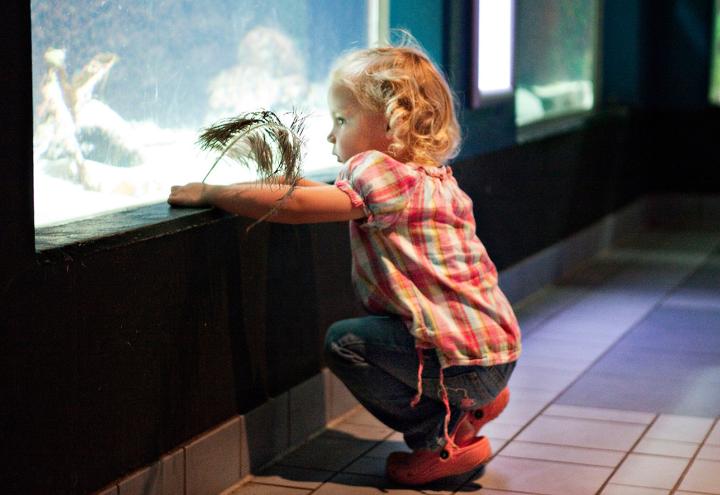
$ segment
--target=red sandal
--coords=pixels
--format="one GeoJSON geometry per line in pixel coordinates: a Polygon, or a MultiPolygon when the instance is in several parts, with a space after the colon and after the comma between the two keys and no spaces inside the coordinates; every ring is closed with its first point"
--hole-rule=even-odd
{"type": "Polygon", "coordinates": [[[478,409],[466,413],[464,417],[460,420],[454,436],[455,441],[458,445],[462,445],[472,440],[485,424],[499,416],[506,407],[509,402],[510,396],[509,388],[505,387],[492,402],[478,409]]]}
{"type": "Polygon", "coordinates": [[[433,451],[422,449],[410,453],[406,452],[394,452],[387,458],[386,471],[387,477],[392,481],[400,484],[413,486],[426,484],[439,479],[460,474],[471,471],[486,463],[492,455],[489,440],[485,437],[477,437],[464,445],[459,446],[451,442],[439,450],[433,451]]]}

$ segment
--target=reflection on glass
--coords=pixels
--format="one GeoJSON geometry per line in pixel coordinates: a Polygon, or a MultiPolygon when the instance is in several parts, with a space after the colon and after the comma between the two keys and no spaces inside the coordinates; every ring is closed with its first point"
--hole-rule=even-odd
{"type": "Polygon", "coordinates": [[[515,100],[517,125],[521,125],[592,108],[594,103],[595,51],[595,41],[598,27],[597,0],[516,0],[516,89],[515,100]]]}
{"type": "Polygon", "coordinates": [[[720,0],[715,0],[714,17],[714,32],[712,52],[711,82],[710,85],[710,101],[716,105],[720,105],[720,0]]]}
{"type": "MultiPolygon", "coordinates": [[[[35,0],[31,1],[33,62],[35,213],[36,227],[145,203],[165,200],[170,184],[201,180],[214,158],[201,153],[195,143],[200,129],[210,123],[247,111],[270,109],[281,114],[295,110],[307,114],[305,171],[336,166],[325,138],[329,128],[326,106],[326,76],[332,62],[342,51],[367,44],[367,11],[365,2],[338,2],[331,0],[200,0],[191,2],[172,0],[35,0]]],[[[241,168],[212,172],[209,182],[252,180],[255,173],[241,168]]]]}

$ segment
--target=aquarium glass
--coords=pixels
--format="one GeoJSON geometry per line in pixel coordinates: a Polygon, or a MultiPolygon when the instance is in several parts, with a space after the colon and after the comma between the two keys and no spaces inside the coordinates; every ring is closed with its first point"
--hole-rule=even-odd
{"type": "Polygon", "coordinates": [[[711,102],[716,105],[720,105],[720,0],[716,0],[714,8],[714,30],[712,52],[712,63],[711,72],[710,93],[709,97],[711,102]]]}
{"type": "Polygon", "coordinates": [[[516,0],[516,42],[515,67],[516,87],[515,94],[516,122],[520,126],[534,122],[592,109],[594,104],[594,88],[598,23],[598,0],[516,0]]]}
{"type": "MultiPolygon", "coordinates": [[[[202,180],[215,157],[199,150],[196,141],[202,127],[249,110],[268,109],[285,116],[294,111],[308,115],[304,136],[306,142],[303,166],[305,173],[338,166],[326,138],[331,123],[326,108],[326,76],[332,62],[342,51],[367,45],[368,9],[366,2],[351,0],[35,0],[31,1],[34,128],[35,226],[62,222],[166,199],[170,185],[202,180]]],[[[255,172],[239,166],[214,169],[207,182],[239,182],[254,179],[255,172]]]]}

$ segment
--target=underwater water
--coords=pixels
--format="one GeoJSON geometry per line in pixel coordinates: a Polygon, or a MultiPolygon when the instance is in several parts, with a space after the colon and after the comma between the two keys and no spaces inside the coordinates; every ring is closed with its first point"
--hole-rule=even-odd
{"type": "MultiPolygon", "coordinates": [[[[364,1],[298,0],[124,0],[31,1],[33,66],[35,226],[53,224],[166,199],[170,185],[202,180],[216,156],[199,150],[196,140],[203,127],[244,112],[267,109],[282,115],[295,111],[307,116],[303,168],[305,172],[337,166],[326,138],[331,122],[326,110],[327,72],[337,56],[348,49],[367,45],[367,7],[364,1]]],[[[226,164],[211,172],[208,183],[240,182],[256,178],[252,169],[226,164]]]]}
{"type": "Polygon", "coordinates": [[[516,123],[520,126],[541,120],[592,109],[594,105],[596,52],[599,9],[598,0],[517,0],[516,5],[515,93],[516,123]]]}

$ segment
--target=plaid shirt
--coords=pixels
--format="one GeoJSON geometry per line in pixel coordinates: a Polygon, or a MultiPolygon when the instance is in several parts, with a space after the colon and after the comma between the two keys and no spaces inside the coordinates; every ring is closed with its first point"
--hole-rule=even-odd
{"type": "Polygon", "coordinates": [[[348,159],[334,184],[349,196],[353,206],[365,208],[366,218],[350,222],[353,282],[363,303],[370,312],[396,314],[404,319],[419,348],[435,348],[442,366],[463,365],[491,366],[517,360],[520,352],[520,330],[511,306],[497,285],[497,271],[477,236],[471,200],[459,187],[449,167],[423,167],[399,162],[380,152],[368,151],[348,159]]]}

